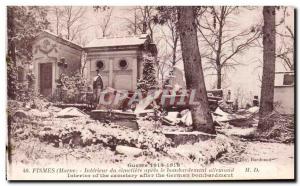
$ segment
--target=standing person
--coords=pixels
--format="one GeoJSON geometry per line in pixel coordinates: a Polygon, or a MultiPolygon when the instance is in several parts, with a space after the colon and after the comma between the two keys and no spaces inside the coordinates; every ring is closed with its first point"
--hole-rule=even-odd
{"type": "Polygon", "coordinates": [[[231,101],[231,90],[228,90],[227,96],[226,97],[226,101],[229,102],[231,101]]]}
{"type": "Polygon", "coordinates": [[[103,80],[101,75],[99,69],[95,70],[97,71],[97,75],[93,78],[93,99],[96,104],[98,104],[100,96],[100,94],[103,89],[103,80]]]}

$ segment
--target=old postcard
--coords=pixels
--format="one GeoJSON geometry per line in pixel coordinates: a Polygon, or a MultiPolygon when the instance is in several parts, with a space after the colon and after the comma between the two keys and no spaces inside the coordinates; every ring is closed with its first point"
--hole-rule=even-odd
{"type": "Polygon", "coordinates": [[[294,65],[295,11],[293,7],[278,6],[175,6],[7,6],[7,47],[6,54],[7,76],[7,167],[7,180],[93,180],[97,181],[112,180],[150,181],[161,180],[199,180],[295,180],[295,120],[295,72],[294,65]]]}

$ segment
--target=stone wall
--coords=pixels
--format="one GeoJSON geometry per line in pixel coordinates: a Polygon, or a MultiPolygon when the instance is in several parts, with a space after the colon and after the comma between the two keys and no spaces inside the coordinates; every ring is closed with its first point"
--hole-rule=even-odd
{"type": "Polygon", "coordinates": [[[294,107],[295,103],[294,98],[294,87],[293,85],[291,86],[275,86],[274,91],[274,102],[275,110],[276,110],[282,114],[294,114],[294,107]]]}
{"type": "Polygon", "coordinates": [[[100,68],[100,73],[103,78],[104,87],[110,87],[121,90],[132,90],[136,89],[137,79],[138,74],[137,69],[137,51],[107,51],[103,52],[97,51],[87,51],[87,68],[89,72],[87,75],[91,84],[93,79],[97,74],[96,69],[97,71],[97,62],[101,61],[104,67],[100,68]],[[121,60],[125,60],[127,64],[125,67],[121,67],[120,64],[121,60]]]}
{"type": "Polygon", "coordinates": [[[75,72],[79,72],[81,65],[81,60],[82,52],[78,46],[74,47],[73,45],[61,42],[61,39],[57,39],[50,35],[44,34],[35,40],[33,44],[33,58],[32,58],[34,70],[34,74],[36,79],[35,84],[35,88],[36,92],[39,92],[40,82],[40,75],[39,68],[40,64],[45,63],[52,63],[52,92],[53,94],[56,86],[56,79],[58,79],[60,73],[65,72],[68,76],[75,72]],[[58,66],[58,62],[61,58],[65,58],[67,64],[67,68],[61,68],[58,66]]]}

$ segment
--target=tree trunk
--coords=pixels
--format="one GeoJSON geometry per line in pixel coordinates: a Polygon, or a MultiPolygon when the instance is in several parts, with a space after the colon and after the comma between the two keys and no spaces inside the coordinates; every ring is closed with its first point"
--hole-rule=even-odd
{"type": "Polygon", "coordinates": [[[266,5],[263,9],[264,26],[263,27],[263,69],[262,80],[261,95],[260,108],[259,117],[260,117],[259,121],[258,128],[263,131],[268,129],[274,125],[270,122],[264,122],[264,118],[273,111],[274,86],[275,76],[275,53],[276,45],[275,38],[276,40],[275,33],[275,6],[270,7],[266,5]]]}
{"type": "Polygon", "coordinates": [[[219,66],[217,66],[217,89],[221,89],[222,77],[221,71],[221,67],[219,66]]]}
{"type": "Polygon", "coordinates": [[[57,14],[56,25],[56,34],[58,37],[59,33],[59,18],[57,14]]]}
{"type": "Polygon", "coordinates": [[[219,22],[219,26],[218,41],[218,46],[216,56],[217,75],[217,89],[221,89],[222,85],[222,77],[221,70],[222,72],[221,59],[222,44],[223,32],[223,24],[225,11],[225,7],[223,6],[222,5],[220,18],[219,22]]]}
{"type": "Polygon", "coordinates": [[[176,59],[177,61],[176,57],[177,58],[176,54],[177,52],[177,48],[178,38],[179,40],[178,36],[175,36],[173,49],[172,54],[172,70],[176,64],[176,59]]]}
{"type": "Polygon", "coordinates": [[[200,54],[198,44],[195,19],[195,13],[193,7],[178,7],[178,29],[180,36],[181,45],[182,53],[187,89],[196,91],[194,100],[199,104],[191,106],[191,110],[194,130],[210,133],[215,133],[215,129],[213,124],[211,115],[208,103],[207,95],[202,67],[200,54]]]}
{"type": "Polygon", "coordinates": [[[70,40],[70,26],[67,26],[67,40],[70,40]]]}
{"type": "Polygon", "coordinates": [[[9,33],[8,40],[8,55],[10,59],[13,63],[15,66],[16,64],[16,46],[15,42],[13,38],[14,38],[16,34],[15,33],[15,23],[14,18],[15,16],[14,7],[8,7],[7,10],[7,27],[9,30],[8,35],[9,33]]]}

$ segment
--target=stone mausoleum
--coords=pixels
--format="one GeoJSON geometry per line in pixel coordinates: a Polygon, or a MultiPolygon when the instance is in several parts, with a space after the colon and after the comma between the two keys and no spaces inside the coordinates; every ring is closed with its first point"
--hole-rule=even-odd
{"type": "Polygon", "coordinates": [[[147,53],[153,56],[156,61],[157,49],[155,44],[151,43],[149,35],[143,34],[138,36],[122,37],[100,38],[94,39],[84,47],[78,45],[70,41],[63,39],[48,31],[44,31],[40,34],[39,34],[33,42],[33,69],[36,80],[35,83],[35,91],[45,96],[48,96],[54,93],[56,86],[56,81],[61,73],[71,75],[77,72],[82,72],[90,84],[92,84],[93,79],[97,74],[97,68],[103,78],[104,87],[110,87],[122,90],[135,90],[137,86],[137,81],[142,75],[143,64],[142,66],[143,55],[147,53]]]}

